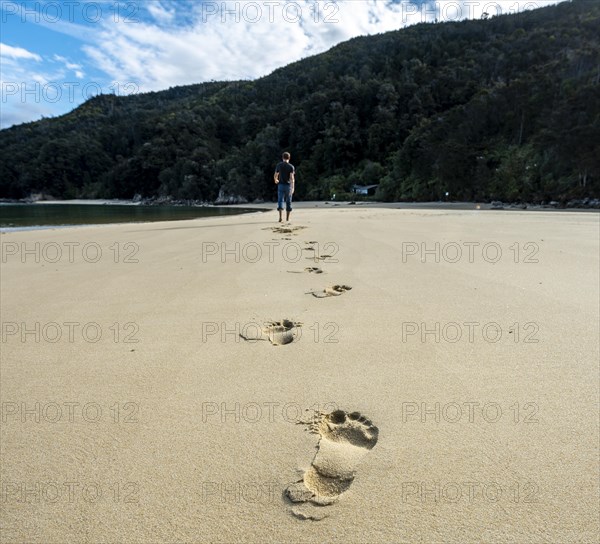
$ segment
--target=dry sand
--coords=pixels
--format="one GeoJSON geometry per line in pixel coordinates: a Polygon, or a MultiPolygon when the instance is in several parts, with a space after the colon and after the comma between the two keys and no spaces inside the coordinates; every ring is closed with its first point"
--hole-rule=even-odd
{"type": "Polygon", "coordinates": [[[551,543],[598,542],[599,340],[599,215],[588,213],[395,210],[340,206],[332,209],[304,209],[293,213],[294,232],[272,232],[276,212],[168,223],[133,224],[2,234],[1,476],[2,542],[148,542],[551,543]]]}

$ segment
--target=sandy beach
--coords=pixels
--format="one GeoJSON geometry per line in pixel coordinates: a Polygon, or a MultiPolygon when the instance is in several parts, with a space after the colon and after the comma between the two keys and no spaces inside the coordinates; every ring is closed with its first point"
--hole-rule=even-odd
{"type": "Polygon", "coordinates": [[[291,224],[280,227],[273,212],[164,223],[127,224],[3,233],[1,273],[2,351],[0,370],[1,428],[1,541],[8,543],[182,543],[595,543],[599,541],[599,275],[600,230],[598,213],[405,209],[341,206],[295,210],[291,224]]]}

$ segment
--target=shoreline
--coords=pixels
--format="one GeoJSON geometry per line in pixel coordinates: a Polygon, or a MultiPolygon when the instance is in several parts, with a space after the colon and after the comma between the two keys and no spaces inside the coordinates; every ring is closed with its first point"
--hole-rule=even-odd
{"type": "MultiPolygon", "coordinates": [[[[295,210],[323,209],[350,209],[354,208],[373,209],[410,210],[470,211],[495,212],[539,212],[600,213],[600,209],[592,208],[557,208],[549,206],[522,207],[515,205],[501,208],[495,207],[488,203],[452,202],[440,202],[410,203],[398,202],[394,203],[359,201],[354,202],[328,201],[301,201],[292,203],[295,210]]],[[[0,232],[4,233],[13,232],[84,227],[97,227],[107,225],[121,225],[155,223],[164,221],[136,221],[134,222],[96,223],[56,225],[36,225],[17,227],[0,227],[0,232]]],[[[88,205],[141,206],[140,202],[126,201],[80,200],[69,200],[65,201],[38,201],[29,205],[45,204],[60,205],[88,205]]],[[[210,207],[240,209],[252,209],[257,211],[244,214],[265,213],[276,211],[276,203],[263,203],[231,204],[224,205],[206,206],[210,207]]],[[[185,221],[191,219],[173,219],[166,222],[176,222],[185,221]]],[[[197,218],[202,220],[211,218],[210,216],[197,218]]]]}
{"type": "Polygon", "coordinates": [[[135,202],[132,200],[110,199],[70,199],[68,200],[45,200],[25,201],[21,200],[11,201],[0,201],[0,205],[36,205],[41,204],[45,205],[50,204],[54,205],[67,204],[90,205],[132,205],[136,206],[141,204],[141,202],[135,202]]]}
{"type": "MultiPolygon", "coordinates": [[[[293,206],[299,208],[317,208],[323,206],[335,207],[344,206],[358,206],[397,209],[464,209],[506,211],[545,211],[549,210],[562,211],[593,211],[600,212],[600,202],[596,199],[587,199],[592,205],[569,206],[570,202],[584,203],[584,200],[574,200],[561,205],[557,202],[550,204],[487,202],[454,201],[402,202],[364,201],[360,200],[352,201],[321,200],[311,201],[294,201],[293,206]]],[[[152,207],[157,206],[192,207],[254,208],[263,209],[267,206],[276,205],[276,201],[249,202],[243,203],[225,203],[207,202],[200,204],[185,204],[185,202],[194,202],[180,200],[174,201],[106,199],[68,199],[70,200],[4,201],[0,200],[0,206],[5,205],[95,205],[152,207]]]]}
{"type": "MultiPolygon", "coordinates": [[[[294,203],[294,210],[328,210],[359,208],[374,210],[390,210],[409,211],[414,210],[433,211],[437,210],[442,211],[503,212],[518,212],[581,213],[595,213],[600,214],[600,210],[592,208],[570,208],[560,209],[544,207],[523,209],[518,207],[504,208],[493,208],[488,204],[486,208],[464,202],[450,203],[439,203],[435,202],[423,203],[408,203],[358,202],[352,205],[346,202],[327,202],[313,201],[294,203]]],[[[179,223],[183,221],[205,221],[219,216],[208,216],[189,219],[172,219],[165,221],[123,221],[112,223],[84,223],[76,225],[34,225],[19,227],[0,227],[0,234],[5,234],[13,232],[21,232],[70,229],[92,227],[103,227],[123,225],[135,225],[179,223]]],[[[234,216],[240,215],[251,216],[258,214],[267,214],[278,210],[274,208],[265,208],[265,204],[230,204],[217,207],[254,209],[255,211],[242,214],[234,214],[234,216]]],[[[79,202],[61,201],[54,204],[70,204],[79,202]]],[[[276,224],[278,220],[274,218],[272,223],[276,224]]],[[[272,203],[274,207],[277,203],[272,203]]]]}
{"type": "MultiPolygon", "coordinates": [[[[478,202],[397,202],[345,201],[301,201],[293,202],[294,209],[315,209],[347,207],[358,207],[378,209],[403,209],[410,210],[414,209],[431,210],[461,210],[484,211],[530,211],[534,212],[541,211],[574,212],[593,212],[600,213],[600,208],[586,207],[567,207],[563,208],[546,205],[527,205],[507,204],[502,207],[495,206],[490,203],[478,202]]],[[[276,202],[266,203],[228,204],[227,207],[264,208],[268,203],[276,207],[276,202]]]]}

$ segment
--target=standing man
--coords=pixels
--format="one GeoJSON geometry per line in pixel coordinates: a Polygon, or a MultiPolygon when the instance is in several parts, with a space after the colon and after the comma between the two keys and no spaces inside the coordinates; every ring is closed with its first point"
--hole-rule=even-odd
{"type": "Polygon", "coordinates": [[[295,181],[295,169],[293,165],[289,163],[291,156],[289,152],[284,152],[282,156],[282,161],[277,165],[274,176],[275,185],[278,185],[278,200],[279,222],[282,222],[283,204],[285,200],[286,206],[286,221],[289,221],[290,216],[292,209],[291,204],[294,191],[295,181]]]}

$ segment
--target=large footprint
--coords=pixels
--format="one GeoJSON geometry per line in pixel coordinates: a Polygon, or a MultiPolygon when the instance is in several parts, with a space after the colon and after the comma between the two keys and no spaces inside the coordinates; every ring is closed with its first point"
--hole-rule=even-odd
{"type": "Polygon", "coordinates": [[[240,333],[240,337],[247,341],[257,341],[262,340],[271,342],[271,344],[276,346],[281,345],[285,345],[291,343],[299,337],[299,333],[298,328],[302,326],[302,323],[285,319],[274,322],[268,322],[261,330],[249,330],[247,336],[240,333]]]}
{"type": "Polygon", "coordinates": [[[352,289],[352,286],[342,285],[333,285],[322,290],[314,291],[310,291],[305,294],[311,294],[318,298],[325,298],[333,296],[339,296],[345,292],[352,289]]]}
{"type": "MultiPolygon", "coordinates": [[[[379,429],[370,421],[357,412],[348,413],[340,409],[328,414],[318,414],[313,422],[309,423],[309,428],[321,436],[316,454],[309,469],[305,473],[302,480],[289,485],[286,490],[287,497],[294,503],[310,503],[321,506],[333,504],[349,488],[355,477],[356,469],[362,457],[377,444],[379,429]]],[[[315,517],[292,511],[300,518],[321,519],[325,516],[315,517]]]]}

